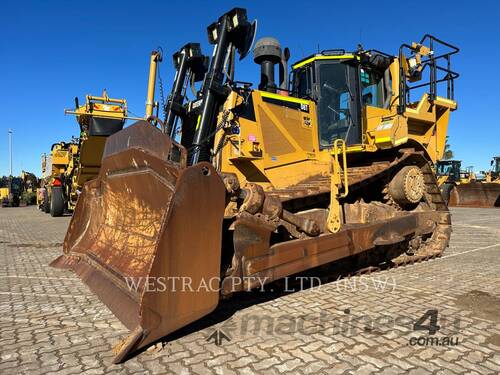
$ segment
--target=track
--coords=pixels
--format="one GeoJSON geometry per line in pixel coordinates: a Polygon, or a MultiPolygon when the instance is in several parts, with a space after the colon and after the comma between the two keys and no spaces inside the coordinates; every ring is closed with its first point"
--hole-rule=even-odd
{"type": "MultiPolygon", "coordinates": [[[[441,194],[434,174],[430,165],[422,156],[418,155],[417,160],[424,163],[420,165],[424,175],[424,181],[426,185],[426,191],[425,198],[431,209],[443,212],[442,220],[439,222],[431,236],[418,242],[406,241],[402,243],[395,245],[390,249],[386,249],[376,248],[366,252],[372,256],[365,256],[361,254],[353,256],[354,261],[350,261],[358,266],[356,270],[342,275],[348,277],[372,273],[379,271],[413,264],[440,257],[448,246],[452,230],[450,216],[448,208],[441,194]],[[391,251],[400,253],[389,261],[387,258],[391,251]]],[[[402,165],[409,165],[404,162],[405,158],[399,162],[391,165],[391,169],[383,171],[380,175],[369,177],[372,181],[387,175],[394,169],[398,169],[402,165]]],[[[413,157],[407,160],[415,160],[413,157]]]]}
{"type": "MultiPolygon", "coordinates": [[[[451,228],[450,214],[446,215],[447,220],[443,220],[439,223],[431,237],[417,248],[414,255],[403,254],[392,261],[396,266],[406,265],[427,260],[441,256],[449,243],[452,229],[451,228]]],[[[442,197],[435,176],[430,166],[427,162],[421,169],[423,170],[427,193],[426,198],[432,207],[439,211],[449,211],[442,197]]]]}
{"type": "MultiPolygon", "coordinates": [[[[373,196],[366,202],[381,203],[391,206],[398,211],[404,210],[389,198],[384,187],[403,166],[414,165],[419,166],[423,173],[425,186],[424,203],[416,209],[421,212],[432,211],[441,213],[433,232],[429,235],[406,240],[394,245],[378,246],[347,258],[336,260],[331,265],[334,274],[343,276],[364,273],[421,262],[441,256],[448,245],[451,233],[450,213],[443,199],[430,164],[421,152],[410,149],[403,149],[397,157],[388,156],[385,161],[376,161],[370,165],[352,166],[348,168],[349,180],[349,194],[344,203],[353,202],[359,199],[366,199],[368,193],[373,196]],[[381,189],[381,197],[377,196],[377,189],[381,189]]],[[[309,180],[285,190],[277,190],[272,193],[277,195],[291,207],[312,208],[319,202],[329,201],[329,179],[323,176],[309,180]]]]}

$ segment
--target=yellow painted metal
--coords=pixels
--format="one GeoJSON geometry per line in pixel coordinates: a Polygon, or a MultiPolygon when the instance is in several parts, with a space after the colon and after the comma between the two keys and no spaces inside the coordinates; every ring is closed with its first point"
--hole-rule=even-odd
{"type": "Polygon", "coordinates": [[[150,58],[150,67],[149,74],[147,95],[146,104],[146,119],[153,115],[153,111],[156,106],[154,101],[155,91],[155,87],[157,71],[157,66],[160,61],[161,63],[161,54],[157,51],[152,51],[150,58]]]}
{"type": "Polygon", "coordinates": [[[75,110],[76,114],[76,119],[80,126],[81,131],[78,143],[74,146],[75,150],[69,154],[70,158],[68,165],[64,172],[67,181],[72,181],[66,187],[66,195],[68,198],[68,208],[73,209],[75,205],[80,191],[85,183],[97,176],[101,165],[101,160],[107,136],[93,135],[89,130],[91,118],[111,120],[118,121],[123,126],[127,117],[127,103],[125,99],[115,99],[108,96],[105,89],[101,97],[95,96],[87,95],[85,105],[81,106],[75,110]]]}
{"type": "MultiPolygon", "coordinates": [[[[225,145],[216,158],[219,167],[222,171],[236,173],[241,183],[258,180],[263,187],[285,187],[307,178],[312,174],[321,174],[328,175],[330,161],[326,153],[320,158],[319,144],[316,111],[316,105],[313,101],[300,99],[299,104],[306,105],[307,111],[286,106],[294,98],[255,90],[251,93],[255,114],[255,121],[240,117],[236,118],[240,126],[240,133],[225,135],[226,139],[225,145]],[[281,100],[283,105],[264,101],[265,97],[281,100]]],[[[230,110],[243,102],[243,98],[234,91],[225,102],[224,110],[230,110]]],[[[216,138],[215,143],[217,145],[224,132],[220,131],[216,138]]]]}
{"type": "Polygon", "coordinates": [[[329,56],[325,55],[316,55],[312,57],[305,60],[299,62],[292,66],[293,69],[297,69],[313,62],[319,60],[325,60],[346,59],[352,59],[356,58],[359,59],[359,57],[352,54],[346,54],[342,55],[333,55],[329,56]]]}
{"type": "Polygon", "coordinates": [[[5,187],[1,188],[0,189],[0,201],[4,199],[7,199],[9,196],[9,188],[5,187]]]}
{"type": "Polygon", "coordinates": [[[286,96],[268,92],[264,91],[260,91],[261,97],[264,97],[283,101],[287,102],[291,102],[293,103],[309,105],[310,104],[310,100],[301,99],[289,96],[286,96]]]}
{"type": "Polygon", "coordinates": [[[339,231],[341,227],[341,222],[342,214],[339,199],[344,198],[348,195],[348,176],[347,167],[346,144],[341,138],[334,141],[333,149],[333,153],[331,175],[331,181],[330,203],[327,224],[328,230],[333,233],[335,233],[339,231]],[[340,164],[339,153],[342,153],[342,165],[340,164]],[[343,191],[340,193],[340,186],[343,186],[343,191]]]}
{"type": "Polygon", "coordinates": [[[90,117],[96,117],[108,119],[121,119],[125,120],[127,117],[127,103],[125,99],[120,99],[110,98],[107,94],[106,90],[104,90],[102,96],[96,96],[86,95],[86,104],[77,108],[74,110],[65,109],[65,114],[71,114],[76,115],[77,122],[82,126],[87,126],[89,122],[90,117]]]}
{"type": "MultiPolygon", "coordinates": [[[[330,208],[328,226],[331,231],[337,231],[342,220],[339,208],[339,201],[347,192],[347,172],[341,180],[339,170],[346,170],[346,158],[355,153],[366,153],[368,158],[376,158],[378,152],[407,146],[423,152],[434,163],[443,156],[450,113],[458,107],[455,101],[439,97],[431,101],[428,94],[423,94],[419,100],[408,103],[403,113],[398,113],[399,81],[400,57],[395,57],[388,68],[390,75],[391,98],[386,108],[363,104],[360,122],[360,143],[346,145],[344,141],[340,140],[329,147],[319,147],[319,125],[316,101],[257,90],[249,92],[252,100],[235,91],[229,95],[218,118],[217,124],[229,113],[229,122],[239,125],[237,135],[220,128],[216,135],[214,144],[222,146],[214,157],[214,164],[219,171],[226,173],[234,173],[243,186],[246,182],[259,183],[265,190],[284,189],[303,184],[307,186],[309,180],[314,181],[325,178],[330,181],[330,208]],[[252,114],[243,116],[232,110],[246,103],[253,103],[252,114]]],[[[292,67],[296,69],[307,64],[312,64],[317,60],[329,60],[353,58],[357,55],[322,56],[318,55],[299,62],[292,67]]]]}

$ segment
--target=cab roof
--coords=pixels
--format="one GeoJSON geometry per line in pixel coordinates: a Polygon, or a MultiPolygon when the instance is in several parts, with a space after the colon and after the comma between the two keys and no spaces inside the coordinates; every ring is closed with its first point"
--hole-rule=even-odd
{"type": "Polygon", "coordinates": [[[360,58],[354,53],[346,53],[346,51],[342,49],[336,49],[332,50],[325,50],[318,54],[314,54],[304,58],[292,64],[292,69],[297,69],[314,61],[319,60],[324,60],[345,59],[349,59],[360,58]]]}

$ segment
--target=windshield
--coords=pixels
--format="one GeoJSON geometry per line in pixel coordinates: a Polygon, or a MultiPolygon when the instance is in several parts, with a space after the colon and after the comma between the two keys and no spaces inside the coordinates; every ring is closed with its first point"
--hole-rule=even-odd
{"type": "Polygon", "coordinates": [[[459,168],[458,164],[449,162],[443,162],[445,163],[440,162],[442,163],[438,163],[436,170],[436,174],[442,176],[440,175],[454,176],[459,174],[459,168]]]}
{"type": "Polygon", "coordinates": [[[498,159],[495,159],[495,163],[493,172],[498,173],[500,173],[500,158],[496,158],[498,159]]]}
{"type": "Polygon", "coordinates": [[[330,146],[336,138],[347,139],[351,121],[351,116],[349,106],[351,94],[348,87],[348,74],[347,72],[348,66],[342,63],[328,63],[319,65],[319,91],[320,97],[318,109],[318,113],[320,137],[320,146],[330,146]]]}

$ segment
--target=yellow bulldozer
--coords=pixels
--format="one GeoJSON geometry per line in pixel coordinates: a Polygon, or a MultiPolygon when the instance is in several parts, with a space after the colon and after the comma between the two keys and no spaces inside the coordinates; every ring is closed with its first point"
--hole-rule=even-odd
{"type": "Polygon", "coordinates": [[[214,49],[208,68],[185,49],[174,55],[176,74],[165,118],[160,129],[142,120],[108,137],[98,177],[84,185],[64,241],[63,254],[50,265],[75,271],[132,333],[116,347],[115,363],[125,360],[131,353],[214,311],[219,300],[282,278],[347,258],[358,266],[378,268],[411,263],[440,256],[448,245],[451,229],[450,213],[441,195],[432,166],[442,157],[450,114],[458,107],[454,99],[454,81],[459,75],[451,70],[451,58],[459,49],[428,34],[417,43],[401,45],[396,55],[360,48],[350,53],[342,49],[325,50],[293,63],[288,83],[288,48],[283,49],[275,38],[262,38],[254,45],[254,61],[261,67],[258,88],[235,79],[235,57],[243,58],[250,51],[255,33],[255,22],[248,21],[246,9],[236,8],[224,14],[208,27],[208,38],[214,49]],[[186,99],[185,89],[204,70],[202,83],[193,99],[186,99]],[[438,87],[446,87],[445,96],[438,95],[438,87]],[[415,100],[415,90],[426,91],[415,100]]]}
{"type": "Polygon", "coordinates": [[[487,172],[483,172],[485,179],[479,180],[471,167],[462,169],[460,160],[441,160],[436,163],[436,173],[439,185],[444,199],[448,206],[453,207],[500,207],[500,180],[496,171],[498,164],[498,159],[492,159],[492,170],[487,172]]]}

